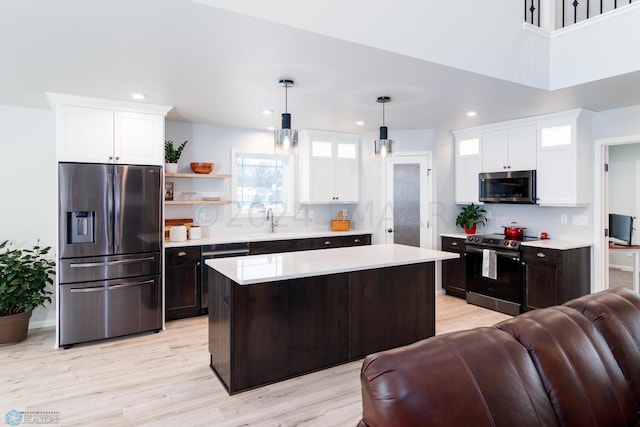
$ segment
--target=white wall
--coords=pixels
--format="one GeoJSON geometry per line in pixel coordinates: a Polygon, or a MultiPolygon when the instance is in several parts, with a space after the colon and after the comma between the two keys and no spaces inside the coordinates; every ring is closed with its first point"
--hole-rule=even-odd
{"type": "MultiPolygon", "coordinates": [[[[237,151],[273,153],[273,132],[227,127],[207,124],[166,121],[165,138],[179,144],[185,140],[189,141],[179,162],[179,172],[190,172],[189,163],[193,161],[214,162],[216,173],[231,174],[231,148],[237,151]]],[[[347,209],[348,216],[352,218],[352,229],[364,228],[355,215],[355,205],[310,205],[308,208],[299,204],[296,197],[294,209],[296,216],[278,218],[277,232],[330,230],[330,220],[335,218],[339,210],[347,209]],[[308,214],[308,209],[313,210],[313,219],[308,214]]],[[[262,217],[240,218],[232,216],[231,205],[209,205],[205,207],[215,219],[214,224],[203,229],[203,236],[260,233],[269,231],[266,219],[262,217]]],[[[228,199],[231,195],[231,180],[195,179],[168,179],[174,183],[174,198],[181,191],[207,191],[220,192],[228,199]]],[[[165,218],[194,218],[194,213],[197,208],[193,206],[167,206],[165,210],[165,218]]]]}
{"type": "MultiPolygon", "coordinates": [[[[2,205],[0,212],[0,241],[8,240],[14,243],[16,247],[31,247],[40,241],[41,245],[55,247],[57,223],[57,196],[55,138],[55,119],[52,111],[8,106],[0,106],[0,130],[2,137],[3,166],[0,170],[0,180],[3,184],[2,205]]],[[[55,326],[55,295],[52,295],[52,304],[35,310],[29,327],[55,326]]],[[[52,259],[57,256],[51,251],[52,259]]]]}
{"type": "Polygon", "coordinates": [[[637,50],[637,42],[640,37],[640,4],[636,3],[629,5],[623,5],[618,9],[557,31],[551,36],[550,51],[550,90],[573,86],[579,84],[637,71],[640,67],[640,55],[628,54],[637,50]]]}

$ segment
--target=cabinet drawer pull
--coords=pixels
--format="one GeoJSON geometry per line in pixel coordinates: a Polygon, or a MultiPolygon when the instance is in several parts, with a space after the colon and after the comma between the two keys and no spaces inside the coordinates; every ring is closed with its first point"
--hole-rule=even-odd
{"type": "Polygon", "coordinates": [[[181,251],[177,253],[177,255],[178,257],[182,257],[187,255],[185,251],[181,251]]]}
{"type": "Polygon", "coordinates": [[[458,243],[456,242],[452,242],[452,246],[458,246],[458,243]]]}
{"type": "Polygon", "coordinates": [[[544,253],[540,252],[539,251],[536,255],[537,257],[542,258],[546,257],[546,255],[544,253]]]}
{"type": "Polygon", "coordinates": [[[331,245],[331,241],[326,241],[325,240],[324,245],[331,245]]]}
{"type": "Polygon", "coordinates": [[[354,239],[354,243],[360,243],[360,239],[354,239]]]}

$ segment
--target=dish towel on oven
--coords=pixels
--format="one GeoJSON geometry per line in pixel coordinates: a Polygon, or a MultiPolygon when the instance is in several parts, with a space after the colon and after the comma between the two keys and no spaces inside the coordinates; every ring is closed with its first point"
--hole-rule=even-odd
{"type": "Polygon", "coordinates": [[[487,249],[483,249],[482,270],[482,276],[495,280],[497,277],[497,265],[496,254],[495,250],[487,249]]]}

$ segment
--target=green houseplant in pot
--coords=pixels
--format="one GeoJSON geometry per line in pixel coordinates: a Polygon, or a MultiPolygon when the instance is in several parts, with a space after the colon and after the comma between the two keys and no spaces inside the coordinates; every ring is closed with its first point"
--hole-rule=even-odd
{"type": "Polygon", "coordinates": [[[467,234],[475,234],[476,230],[477,224],[486,224],[486,210],[480,206],[475,205],[471,203],[463,207],[456,219],[456,225],[462,226],[467,234]]]}
{"type": "Polygon", "coordinates": [[[53,283],[52,276],[55,272],[55,262],[48,255],[52,247],[43,247],[38,244],[30,249],[16,249],[7,240],[0,244],[0,344],[19,342],[26,338],[30,319],[33,309],[51,302],[50,292],[46,286],[53,283]]]}
{"type": "Polygon", "coordinates": [[[188,141],[186,140],[177,147],[178,148],[174,147],[174,141],[169,140],[165,140],[165,172],[170,173],[176,173],[178,169],[178,161],[188,141]]]}

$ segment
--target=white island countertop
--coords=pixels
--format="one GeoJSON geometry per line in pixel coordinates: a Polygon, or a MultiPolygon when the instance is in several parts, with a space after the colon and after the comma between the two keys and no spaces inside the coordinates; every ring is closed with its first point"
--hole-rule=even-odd
{"type": "Polygon", "coordinates": [[[245,285],[291,279],[357,271],[459,258],[458,254],[441,251],[395,244],[371,245],[315,250],[226,258],[209,259],[205,261],[207,265],[240,285],[245,285]]]}

